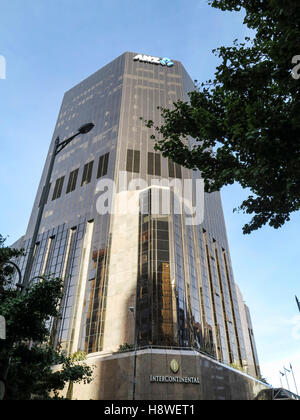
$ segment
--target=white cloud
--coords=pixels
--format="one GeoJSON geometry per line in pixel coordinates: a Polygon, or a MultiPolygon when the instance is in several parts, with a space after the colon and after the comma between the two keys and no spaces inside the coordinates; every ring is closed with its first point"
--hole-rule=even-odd
{"type": "Polygon", "coordinates": [[[291,323],[293,326],[292,333],[292,337],[296,340],[300,340],[300,315],[291,319],[291,323]]]}
{"type": "Polygon", "coordinates": [[[291,318],[286,318],[277,316],[275,317],[271,317],[267,319],[265,318],[262,322],[255,325],[255,336],[261,335],[266,336],[272,336],[276,333],[283,332],[285,336],[289,332],[290,337],[296,340],[300,340],[300,314],[291,318]]]}

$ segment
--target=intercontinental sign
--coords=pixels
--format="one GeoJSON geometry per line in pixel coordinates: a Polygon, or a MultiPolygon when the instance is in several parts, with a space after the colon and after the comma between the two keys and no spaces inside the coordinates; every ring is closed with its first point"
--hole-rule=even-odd
{"type": "MultiPolygon", "coordinates": [[[[171,376],[158,376],[150,375],[150,382],[153,383],[174,383],[195,384],[200,384],[200,378],[198,377],[191,377],[171,376]]],[[[176,374],[177,373],[179,369],[179,365],[177,361],[176,360],[172,360],[170,364],[170,368],[172,372],[176,374]]]]}
{"type": "Polygon", "coordinates": [[[189,377],[169,376],[158,376],[150,375],[150,382],[153,383],[175,383],[194,384],[200,384],[200,378],[198,377],[189,377]]]}

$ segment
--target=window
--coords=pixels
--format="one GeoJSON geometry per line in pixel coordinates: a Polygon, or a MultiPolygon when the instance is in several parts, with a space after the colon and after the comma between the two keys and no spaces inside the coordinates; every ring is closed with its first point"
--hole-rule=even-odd
{"type": "Polygon", "coordinates": [[[156,153],[149,152],[148,155],[148,175],[154,175],[161,176],[161,161],[160,154],[156,153]]]}
{"type": "MultiPolygon", "coordinates": [[[[42,193],[39,204],[38,208],[39,207],[41,206],[43,194],[45,193],[45,188],[46,188],[44,185],[42,192],[42,193]]],[[[48,199],[50,190],[51,188],[51,183],[50,183],[48,192],[47,196],[45,200],[45,204],[47,204],[48,199]]]]}
{"type": "Polygon", "coordinates": [[[60,178],[56,181],[56,182],[52,198],[52,202],[53,201],[59,198],[61,195],[62,190],[65,177],[64,176],[60,178]]]}
{"type": "Polygon", "coordinates": [[[109,153],[106,154],[101,156],[100,156],[99,160],[97,176],[97,179],[106,175],[107,174],[108,166],[109,157],[109,153]]]}
{"type": "Polygon", "coordinates": [[[140,151],[129,149],[127,151],[127,158],[126,171],[131,172],[139,173],[140,169],[140,151]]]}
{"type": "Polygon", "coordinates": [[[181,166],[178,164],[169,159],[168,161],[169,171],[169,177],[174,178],[182,178],[182,173],[181,166]]]}
{"type": "Polygon", "coordinates": [[[76,186],[77,180],[79,169],[79,168],[70,173],[67,189],[66,194],[67,194],[75,190],[76,186]]]}
{"type": "Polygon", "coordinates": [[[83,186],[89,183],[90,183],[92,175],[93,165],[93,161],[92,161],[88,163],[84,166],[84,169],[82,179],[81,186],[83,186]]]}

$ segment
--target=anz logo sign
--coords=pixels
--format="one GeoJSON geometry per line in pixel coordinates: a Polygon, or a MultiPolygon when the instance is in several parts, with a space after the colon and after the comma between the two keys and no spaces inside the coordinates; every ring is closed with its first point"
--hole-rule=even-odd
{"type": "Polygon", "coordinates": [[[153,64],[165,66],[170,67],[174,66],[174,62],[168,58],[161,58],[145,55],[141,54],[137,54],[133,59],[135,61],[145,62],[153,64]]]}

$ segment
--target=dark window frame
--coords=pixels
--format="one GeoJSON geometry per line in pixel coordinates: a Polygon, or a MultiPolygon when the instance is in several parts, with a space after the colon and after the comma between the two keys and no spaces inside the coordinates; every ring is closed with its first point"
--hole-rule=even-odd
{"type": "Polygon", "coordinates": [[[138,150],[131,149],[127,149],[126,168],[126,170],[127,172],[138,173],[140,172],[140,151],[138,150]]]}
{"type": "Polygon", "coordinates": [[[65,176],[64,176],[57,179],[56,182],[53,193],[52,197],[52,201],[53,201],[61,197],[61,195],[63,187],[65,176]]]}
{"type": "Polygon", "coordinates": [[[97,179],[98,179],[106,175],[107,175],[108,169],[109,157],[109,153],[107,153],[105,154],[100,156],[99,158],[97,174],[97,179]]]}
{"type": "Polygon", "coordinates": [[[182,169],[181,165],[178,164],[174,162],[170,159],[168,159],[168,163],[169,175],[170,178],[177,178],[181,179],[182,177],[182,169]]]}
{"type": "Polygon", "coordinates": [[[86,163],[84,167],[82,178],[81,185],[82,186],[89,184],[91,181],[92,176],[93,168],[94,161],[89,161],[91,162],[86,163]]]}
{"type": "Polygon", "coordinates": [[[149,152],[148,153],[148,166],[147,171],[148,175],[161,176],[161,156],[159,153],[149,152]]]}
{"type": "Polygon", "coordinates": [[[68,184],[67,188],[66,193],[67,194],[75,190],[76,188],[77,180],[78,178],[79,168],[77,168],[70,173],[69,178],[68,184]]]}

